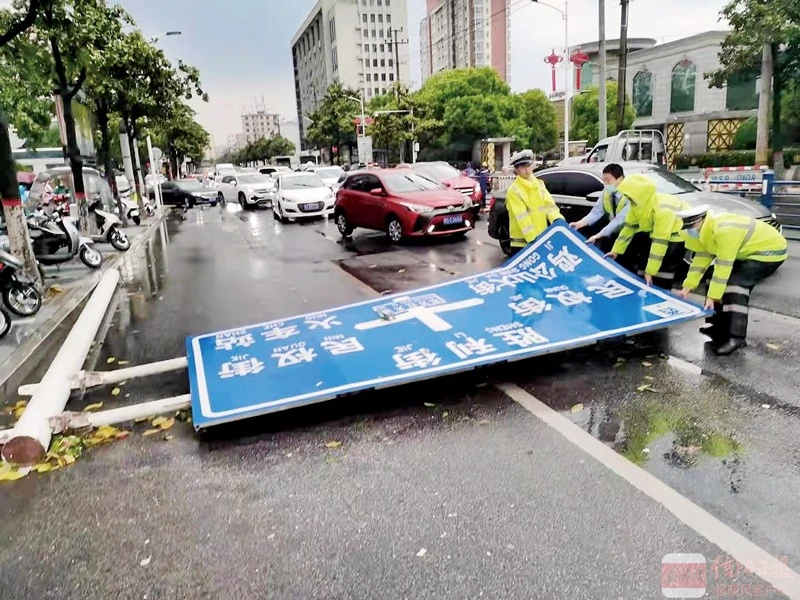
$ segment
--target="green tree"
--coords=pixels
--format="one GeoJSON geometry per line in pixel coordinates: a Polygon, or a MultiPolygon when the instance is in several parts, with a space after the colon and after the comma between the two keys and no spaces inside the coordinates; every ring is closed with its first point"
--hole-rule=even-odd
{"type": "Polygon", "coordinates": [[[179,169],[185,158],[189,158],[195,165],[200,163],[209,144],[210,136],[206,130],[196,122],[194,111],[185,104],[179,103],[173,107],[169,119],[159,122],[151,128],[151,134],[156,145],[166,149],[167,156],[174,173],[180,173],[179,169]]]}
{"type": "Polygon", "coordinates": [[[354,121],[360,110],[357,103],[352,98],[357,98],[361,95],[352,89],[344,88],[341,84],[335,83],[328,88],[322,101],[316,110],[307,115],[311,122],[307,135],[307,140],[318,147],[338,148],[336,159],[337,164],[341,164],[342,149],[345,145],[351,148],[356,144],[356,128],[354,121]]]}
{"type": "Polygon", "coordinates": [[[413,143],[419,135],[425,132],[430,124],[420,117],[420,109],[415,97],[411,94],[406,86],[398,82],[393,85],[386,94],[374,97],[369,104],[369,112],[372,116],[372,121],[366,132],[375,139],[374,144],[389,151],[388,162],[408,162],[410,158],[409,144],[413,143]]]}
{"type": "MultiPolygon", "coordinates": [[[[572,140],[587,140],[591,147],[599,141],[599,92],[597,86],[591,86],[572,100],[570,135],[572,140]]],[[[617,83],[610,80],[607,84],[607,106],[608,124],[615,123],[617,107],[617,83]]],[[[630,128],[636,117],[635,111],[630,100],[626,95],[626,101],[623,122],[623,129],[630,128]]],[[[612,135],[617,132],[612,130],[608,133],[612,135]]]]}
{"type": "Polygon", "coordinates": [[[516,144],[518,148],[529,148],[538,153],[543,153],[558,147],[558,121],[555,107],[544,92],[540,90],[530,90],[514,97],[517,104],[517,116],[512,125],[512,133],[517,140],[516,144]]]}

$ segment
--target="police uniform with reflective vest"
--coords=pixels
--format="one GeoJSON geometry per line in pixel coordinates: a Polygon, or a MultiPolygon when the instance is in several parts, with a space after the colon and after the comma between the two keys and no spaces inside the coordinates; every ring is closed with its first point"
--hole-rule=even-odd
{"type": "Polygon", "coordinates": [[[551,223],[563,218],[557,206],[542,181],[534,177],[527,179],[518,176],[506,194],[506,205],[509,215],[509,222],[510,244],[513,249],[519,250],[539,236],[551,223]]]}
{"type": "Polygon", "coordinates": [[[713,262],[714,266],[706,297],[715,301],[715,315],[707,320],[711,325],[710,336],[717,342],[735,341],[742,346],[747,333],[750,295],[754,286],[776,270],[787,259],[787,241],[779,231],[767,223],[749,217],[726,213],[720,214],[706,213],[707,207],[699,207],[684,213],[687,227],[704,218],[698,237],[691,237],[685,232],[686,248],[695,253],[683,287],[692,290],[698,287],[704,274],[713,262]]]}
{"type": "Polygon", "coordinates": [[[655,183],[644,175],[638,174],[627,176],[618,187],[618,191],[629,199],[631,206],[620,234],[612,249],[615,254],[624,255],[636,235],[641,246],[637,255],[631,258],[627,268],[640,275],[645,274],[652,276],[655,284],[663,288],[670,289],[674,281],[676,272],[680,267],[685,250],[683,237],[681,233],[682,222],[675,212],[690,208],[687,203],[672,195],[657,193],[655,183]]]}
{"type": "Polygon", "coordinates": [[[613,244],[615,236],[623,226],[629,210],[630,204],[627,198],[618,192],[610,192],[606,189],[601,199],[595,204],[590,212],[583,220],[588,227],[594,225],[605,216],[609,222],[596,235],[598,239],[597,243],[603,251],[608,251],[613,244]]]}

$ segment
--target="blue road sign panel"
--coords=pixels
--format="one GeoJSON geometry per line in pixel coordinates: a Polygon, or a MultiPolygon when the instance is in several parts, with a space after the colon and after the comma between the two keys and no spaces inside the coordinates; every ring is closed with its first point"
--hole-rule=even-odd
{"type": "Polygon", "coordinates": [[[187,338],[194,426],[200,428],[330,399],[361,390],[393,386],[471,369],[501,361],[516,360],[590,344],[601,339],[647,331],[706,315],[701,307],[646,285],[584,243],[582,238],[564,226],[552,226],[536,241],[498,269],[410,292],[295,317],[187,338]]]}

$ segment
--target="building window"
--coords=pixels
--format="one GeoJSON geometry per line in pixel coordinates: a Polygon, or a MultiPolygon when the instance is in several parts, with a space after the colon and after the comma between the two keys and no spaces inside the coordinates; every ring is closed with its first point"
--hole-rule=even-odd
{"type": "MultiPolygon", "coordinates": [[[[386,22],[389,24],[391,24],[391,14],[387,14],[386,17],[386,22]]],[[[389,6],[388,1],[387,2],[386,6],[389,6]]]]}
{"type": "Polygon", "coordinates": [[[683,60],[675,66],[672,72],[670,112],[674,113],[679,112],[689,112],[694,110],[695,100],[696,66],[690,60],[683,60]]]}
{"type": "Polygon", "coordinates": [[[383,23],[383,16],[384,15],[380,14],[378,16],[378,21],[379,23],[383,23]]]}
{"type": "Polygon", "coordinates": [[[377,30],[373,29],[371,31],[371,36],[374,38],[378,37],[376,35],[376,31],[377,30]]]}
{"type": "Polygon", "coordinates": [[[726,108],[729,110],[745,110],[756,109],[758,106],[758,94],[756,90],[756,84],[758,76],[758,72],[745,72],[733,75],[727,80],[726,99],[726,108]]]}
{"type": "Polygon", "coordinates": [[[384,44],[380,44],[379,49],[379,50],[382,54],[384,51],[384,44]]]}
{"type": "Polygon", "coordinates": [[[385,61],[385,59],[380,59],[380,65],[381,67],[385,67],[386,66],[385,61]]]}
{"type": "Polygon", "coordinates": [[[372,49],[373,53],[377,53],[377,44],[373,44],[372,47],[372,49]]]}
{"type": "Polygon", "coordinates": [[[366,13],[365,13],[361,16],[363,17],[362,19],[363,23],[367,23],[368,17],[366,13]]]}
{"type": "Polygon", "coordinates": [[[382,6],[382,0],[377,0],[377,6],[382,6]]]}
{"type": "Polygon", "coordinates": [[[647,71],[641,71],[633,77],[633,96],[632,101],[637,117],[648,117],[652,116],[653,99],[652,94],[652,74],[647,71]]]}
{"type": "Polygon", "coordinates": [[[381,81],[386,81],[386,73],[382,73],[381,76],[381,81]]]}
{"type": "Polygon", "coordinates": [[[366,80],[367,82],[371,82],[371,75],[372,74],[368,73],[366,75],[366,80]]]}
{"type": "Polygon", "coordinates": [[[373,67],[377,67],[378,65],[378,61],[377,59],[373,59],[373,67]]]}
{"type": "Polygon", "coordinates": [[[390,0],[385,0],[385,5],[386,7],[390,7],[390,0]]]}
{"type": "Polygon", "coordinates": [[[387,52],[391,52],[392,50],[392,42],[390,41],[389,40],[386,44],[386,50],[387,52]]]}
{"type": "Polygon", "coordinates": [[[376,18],[375,14],[371,14],[370,17],[370,22],[375,24],[376,18]]]}
{"type": "Polygon", "coordinates": [[[389,67],[393,67],[394,65],[394,61],[391,57],[389,60],[388,58],[388,65],[389,67]]]}
{"type": "Polygon", "coordinates": [[[380,29],[379,30],[379,37],[383,38],[384,36],[384,29],[382,28],[380,29]]]}
{"type": "Polygon", "coordinates": [[[389,73],[389,81],[392,82],[394,81],[394,73],[389,73]]]}
{"type": "Polygon", "coordinates": [[[374,95],[379,95],[379,88],[374,88],[374,95]]]}

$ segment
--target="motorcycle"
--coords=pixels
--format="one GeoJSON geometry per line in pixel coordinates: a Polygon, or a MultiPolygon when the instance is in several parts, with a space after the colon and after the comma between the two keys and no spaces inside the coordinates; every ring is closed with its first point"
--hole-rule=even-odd
{"type": "Polygon", "coordinates": [[[141,224],[141,217],[137,201],[131,197],[130,191],[120,194],[120,200],[128,220],[133,222],[137,226],[141,224]]]}
{"type": "Polygon", "coordinates": [[[37,210],[35,214],[28,218],[27,222],[34,254],[39,262],[44,265],[55,265],[70,261],[77,255],[86,266],[93,269],[101,268],[103,256],[94,246],[93,240],[80,235],[78,230],[73,221],[70,217],[62,216],[57,210],[50,216],[46,216],[41,210],[37,210]]]}
{"type": "Polygon", "coordinates": [[[122,227],[122,223],[118,217],[112,213],[100,209],[103,202],[99,199],[90,204],[88,208],[90,215],[94,215],[96,224],[100,231],[99,234],[91,236],[91,239],[96,242],[108,242],[116,249],[120,251],[127,251],[130,246],[130,241],[122,227]]]}
{"type": "Polygon", "coordinates": [[[490,209],[487,230],[490,237],[498,240],[502,251],[506,256],[510,256],[512,252],[510,237],[510,228],[508,211],[504,199],[492,196],[489,203],[490,209]]]}
{"type": "MultiPolygon", "coordinates": [[[[10,311],[19,316],[26,317],[34,315],[39,311],[42,305],[42,296],[30,281],[20,276],[24,265],[18,258],[4,250],[0,250],[0,285],[3,301],[10,311]]],[[[2,328],[2,324],[0,319],[0,331],[2,328]]]]}

